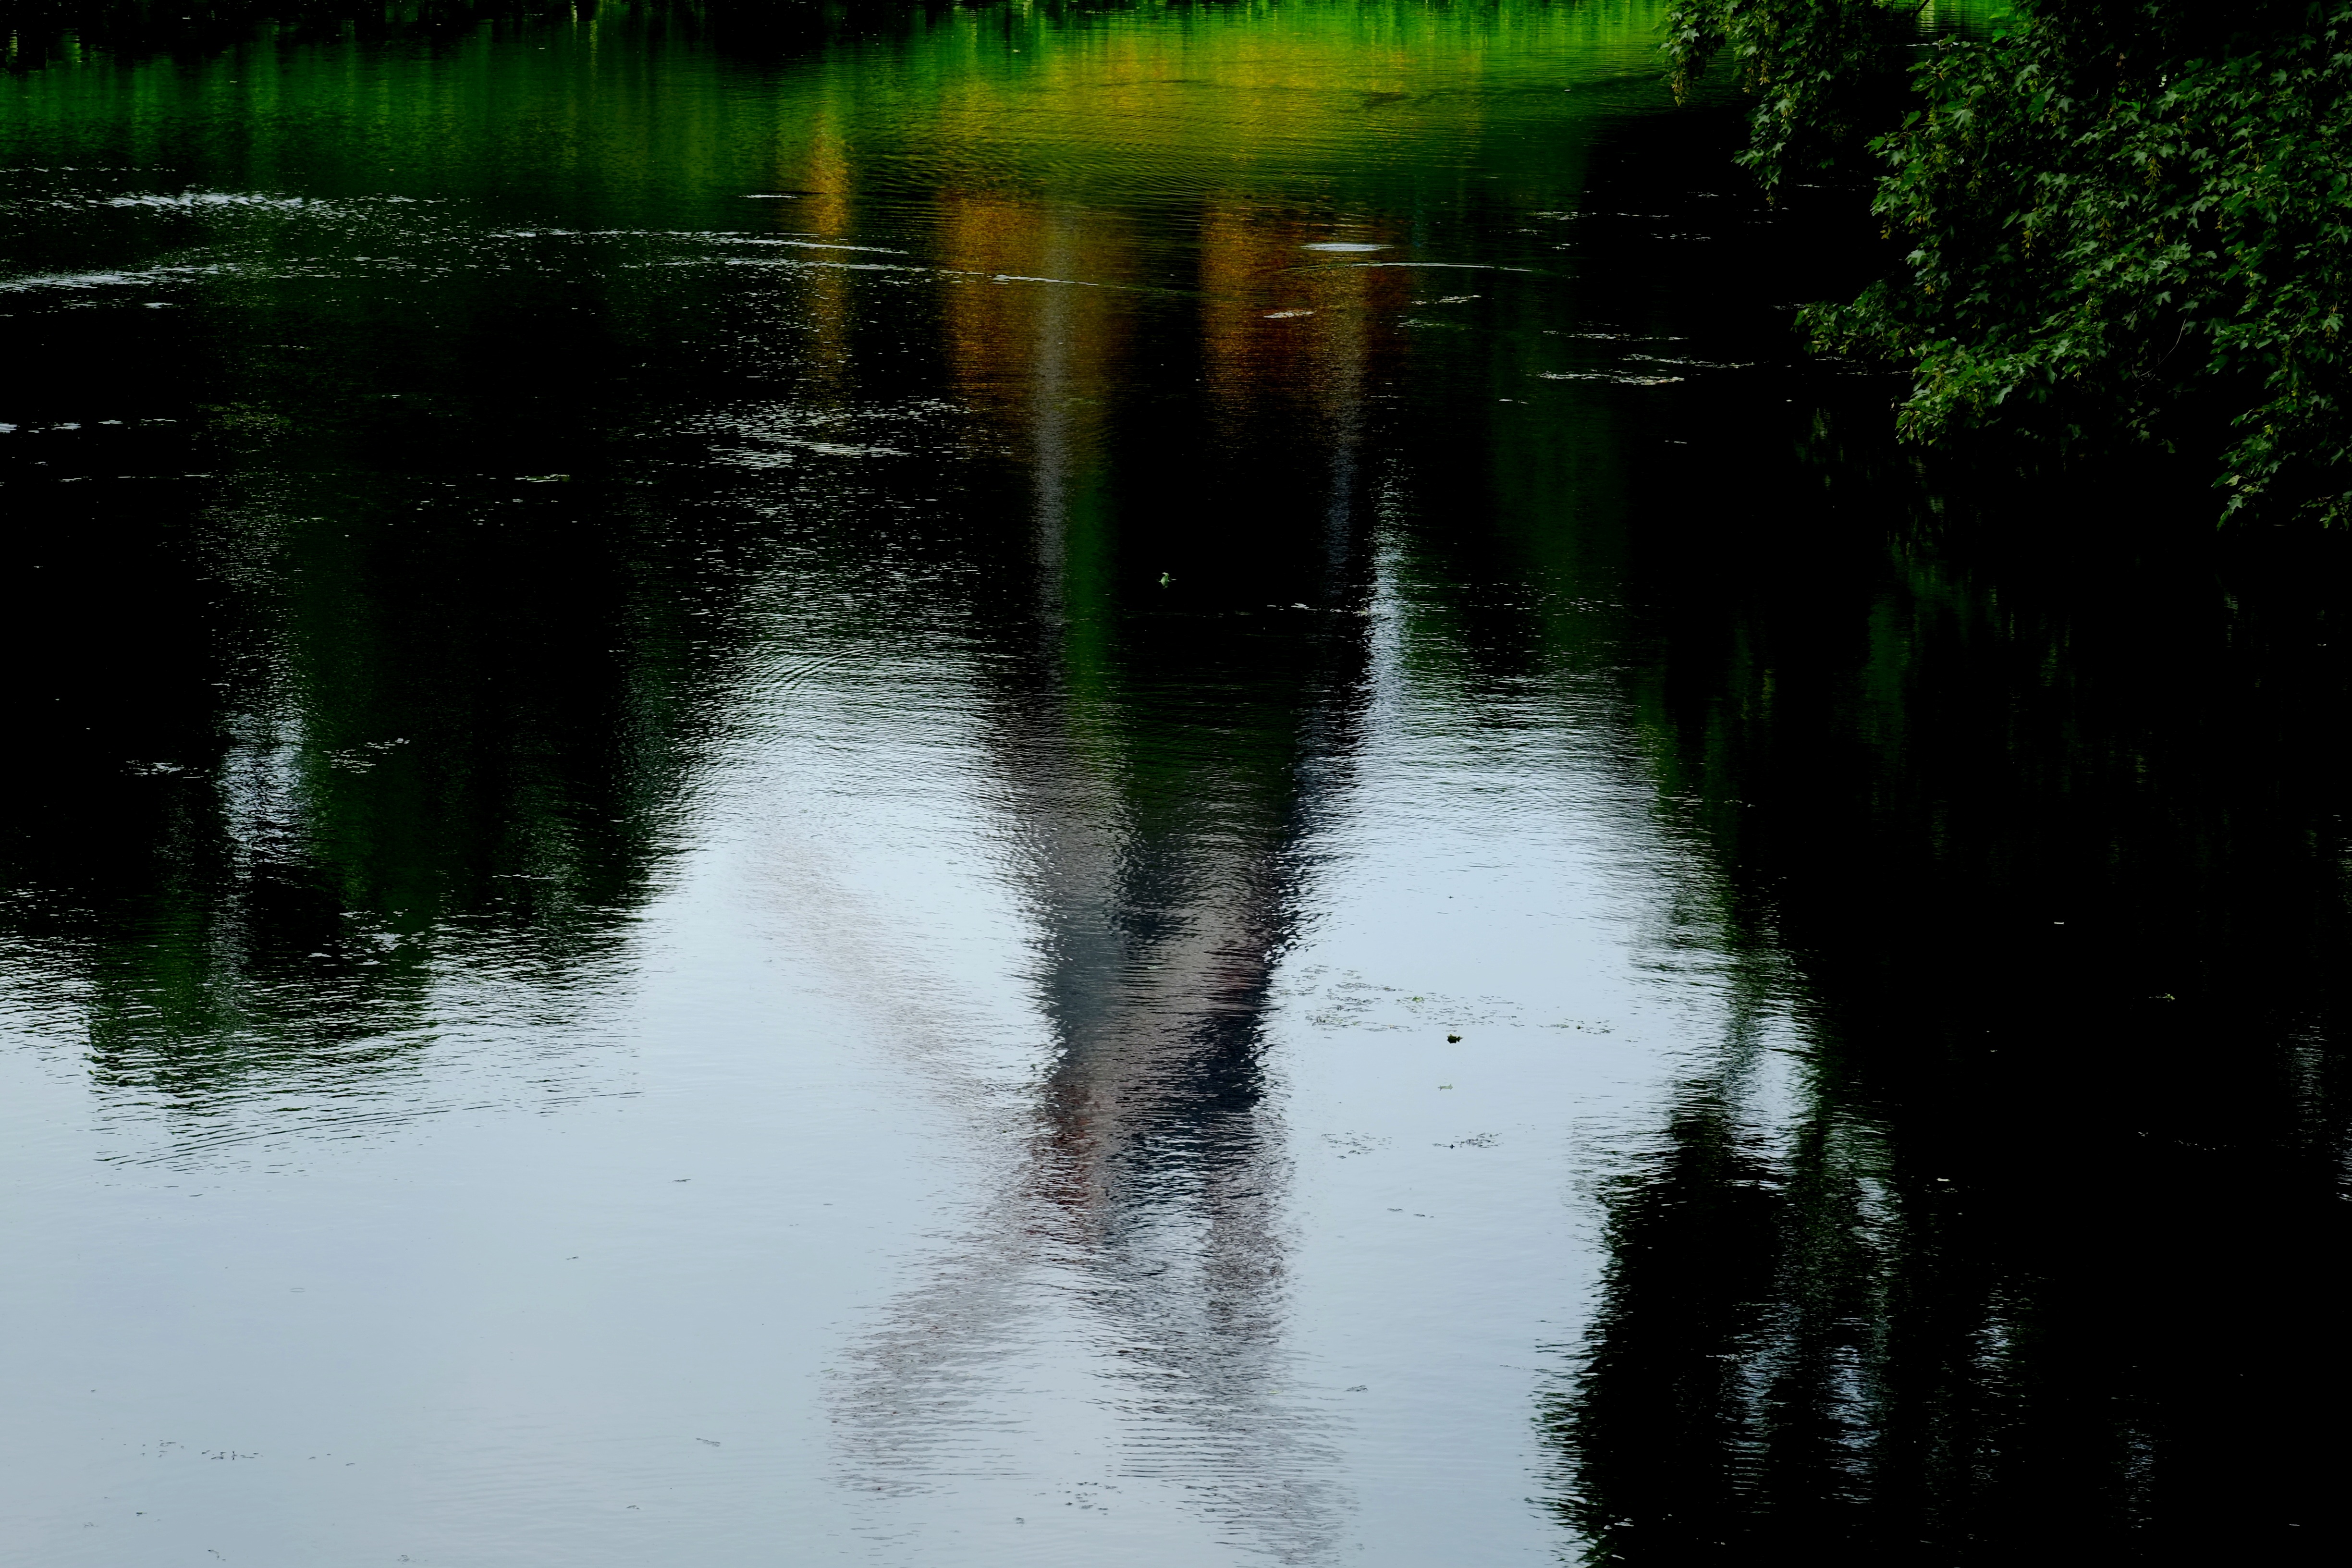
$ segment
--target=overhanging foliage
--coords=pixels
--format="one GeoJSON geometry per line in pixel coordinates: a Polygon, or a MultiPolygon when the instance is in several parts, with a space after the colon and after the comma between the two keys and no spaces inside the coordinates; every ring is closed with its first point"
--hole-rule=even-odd
{"type": "MultiPolygon", "coordinates": [[[[2352,521],[2352,438],[2347,438],[2344,302],[2352,276],[2352,4],[2252,5],[2220,18],[2173,0],[2028,0],[1998,35],[1936,41],[1907,73],[1910,103],[1866,145],[1876,164],[1873,209],[1906,249],[1898,268],[1851,303],[1817,305],[1804,317],[1821,348],[1893,360],[1914,374],[1898,422],[1906,437],[1933,441],[1970,426],[2016,431],[2064,449],[2136,440],[2215,457],[2225,512],[2352,521]]],[[[1853,167],[1872,112],[1921,42],[1910,8],[1859,0],[1684,0],[1673,12],[1671,49],[1687,74],[1728,52],[1759,99],[1748,163],[1771,189],[1816,168],[1853,167]]]]}

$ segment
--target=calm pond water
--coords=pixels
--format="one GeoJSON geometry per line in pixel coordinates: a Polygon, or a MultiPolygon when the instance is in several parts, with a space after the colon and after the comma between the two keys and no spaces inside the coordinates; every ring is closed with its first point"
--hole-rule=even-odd
{"type": "Polygon", "coordinates": [[[2211,534],[2204,497],[2020,485],[1991,462],[1925,474],[1883,440],[1887,384],[1801,361],[1788,310],[1860,277],[1871,235],[1837,200],[1768,213],[1728,164],[1738,121],[1721,86],[1674,106],[1648,3],[1291,3],[813,13],[630,7],[18,34],[0,100],[0,502],[9,519],[0,867],[1,1542],[40,1564],[1128,1564],[2337,1560],[2346,1465],[2347,581],[2339,542],[2211,534]]]}

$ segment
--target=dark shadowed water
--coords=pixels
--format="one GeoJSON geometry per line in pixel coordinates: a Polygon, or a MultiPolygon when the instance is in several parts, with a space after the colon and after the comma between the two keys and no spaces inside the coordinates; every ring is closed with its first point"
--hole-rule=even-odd
{"type": "Polygon", "coordinates": [[[1651,4],[1300,0],[1213,6],[378,12],[274,25],[133,14],[16,34],[0,94],[0,506],[6,518],[0,795],[0,1556],[49,1565],[1118,1565],[2335,1561],[2346,1540],[2349,579],[2336,542],[2214,533],[2196,485],[2031,485],[1991,458],[1923,471],[1885,441],[1886,384],[1801,361],[1790,309],[1861,277],[1872,231],[1834,193],[1770,213],[1740,183],[1727,86],[1674,105],[1651,4]]]}

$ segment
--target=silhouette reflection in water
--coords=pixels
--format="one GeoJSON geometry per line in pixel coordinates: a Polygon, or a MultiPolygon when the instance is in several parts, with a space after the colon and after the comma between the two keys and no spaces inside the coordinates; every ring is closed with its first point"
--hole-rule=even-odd
{"type": "Polygon", "coordinates": [[[2136,532],[2111,538],[2078,518],[2063,547],[2032,521],[1886,527],[1907,491],[1871,492],[1805,549],[1751,550],[1697,521],[1645,592],[1667,657],[1633,675],[1656,694],[1654,753],[1719,871],[1727,948],[1785,956],[1786,980],[1759,974],[1746,1005],[1792,1010],[1805,1039],[1775,1086],[1738,1029],[1679,1084],[1654,1137],[1625,1151],[1599,1181],[1609,1266],[1572,1388],[1544,1414],[1567,1463],[1564,1510],[1604,1563],[1801,1557],[1807,1562],[2336,1560],[2345,1540],[2347,1203],[2344,840],[2339,739],[2306,716],[2343,706],[2348,673],[2324,628],[2343,566],[2333,542],[2146,533],[2159,510],[2099,496],[2136,532]]]}
{"type": "MultiPolygon", "coordinates": [[[[1210,354],[1225,356],[1226,433],[1164,427],[1168,411],[1103,406],[1134,307],[1047,283],[1017,299],[988,293],[951,330],[966,397],[1013,425],[1030,487],[1034,594],[996,624],[988,735],[1034,921],[1035,995],[1052,1046],[1008,1141],[1020,1151],[989,1215],[927,1268],[925,1284],[895,1304],[838,1385],[850,1485],[892,1493],[982,1471],[1022,1417],[1013,1369],[1041,1333],[1076,1338],[1115,1426],[1105,1477],[1161,1482],[1228,1539],[1288,1562],[1325,1556],[1344,1520],[1325,1417],[1296,1387],[1284,1336],[1289,1153],[1267,1089],[1261,1026],[1273,972],[1300,918],[1305,840],[1346,784],[1368,661],[1369,531],[1358,462],[1361,333],[1342,324],[1305,338],[1336,372],[1307,382],[1252,360],[1224,302],[1200,304],[1210,354]],[[1040,1322],[1040,1300],[1066,1303],[1067,1321],[1040,1322]]],[[[1066,214],[1002,211],[950,224],[979,248],[961,263],[1046,278],[1109,271],[1066,214]]],[[[1296,257],[1298,235],[1225,225],[1277,265],[1296,257]]]]}

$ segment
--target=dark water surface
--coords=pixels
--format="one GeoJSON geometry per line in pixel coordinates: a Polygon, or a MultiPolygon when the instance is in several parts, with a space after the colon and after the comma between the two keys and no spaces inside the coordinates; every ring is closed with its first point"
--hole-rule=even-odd
{"type": "Polygon", "coordinates": [[[1295,4],[819,14],[643,9],[18,37],[0,109],[0,506],[7,516],[0,833],[0,1553],[39,1564],[1094,1564],[2336,1560],[2347,1490],[2347,575],[2338,548],[2169,523],[2162,495],[1917,472],[1883,442],[1885,384],[1798,363],[1786,307],[1851,285],[1870,232],[1851,214],[1763,211],[1727,164],[1736,117],[1670,100],[1648,4],[1295,4]]]}

